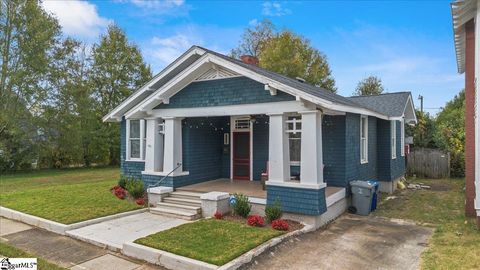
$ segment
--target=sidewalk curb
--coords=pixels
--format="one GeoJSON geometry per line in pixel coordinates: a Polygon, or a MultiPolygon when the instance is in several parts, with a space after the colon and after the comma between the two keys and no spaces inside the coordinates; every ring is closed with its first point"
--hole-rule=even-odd
{"type": "Polygon", "coordinates": [[[8,208],[0,206],[0,216],[10,219],[18,221],[56,233],[62,235],[66,235],[66,231],[76,229],[90,225],[114,219],[131,215],[148,211],[148,209],[146,208],[136,210],[92,219],[71,224],[64,224],[28,214],[8,208]]]}

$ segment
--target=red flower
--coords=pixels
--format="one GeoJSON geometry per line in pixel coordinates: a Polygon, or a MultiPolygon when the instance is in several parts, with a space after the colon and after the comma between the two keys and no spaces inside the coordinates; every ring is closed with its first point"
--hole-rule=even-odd
{"type": "Polygon", "coordinates": [[[218,211],[216,211],[214,215],[215,219],[219,219],[217,220],[223,219],[223,214],[218,211]]]}
{"type": "Polygon", "coordinates": [[[271,225],[273,229],[279,230],[286,231],[289,229],[289,225],[288,224],[285,220],[279,219],[272,221],[271,225]]]}
{"type": "Polygon", "coordinates": [[[250,215],[252,216],[248,216],[247,220],[247,224],[251,226],[261,227],[264,226],[265,223],[263,218],[261,216],[257,215],[250,215]]]}
{"type": "Polygon", "coordinates": [[[145,205],[145,199],[142,197],[138,198],[135,200],[135,201],[137,205],[145,205]]]}
{"type": "Polygon", "coordinates": [[[126,190],[121,187],[117,185],[118,186],[115,186],[111,189],[113,194],[118,198],[120,199],[124,199],[126,196],[126,190]]]}

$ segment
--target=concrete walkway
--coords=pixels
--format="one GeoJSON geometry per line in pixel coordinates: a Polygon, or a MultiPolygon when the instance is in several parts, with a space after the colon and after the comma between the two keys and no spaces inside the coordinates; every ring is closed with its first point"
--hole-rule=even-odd
{"type": "Polygon", "coordinates": [[[120,251],[124,242],[132,242],[137,239],[189,222],[184,220],[157,215],[145,212],[95,224],[66,232],[68,236],[88,242],[102,247],[106,247],[113,251],[120,251]]]}
{"type": "Polygon", "coordinates": [[[243,269],[341,269],[419,269],[420,257],[428,243],[428,239],[433,232],[433,229],[402,222],[396,222],[381,218],[356,216],[347,214],[339,218],[325,229],[302,235],[279,245],[271,250],[264,253],[243,269]]]}
{"type": "Polygon", "coordinates": [[[8,219],[0,218],[0,238],[8,244],[16,247],[40,257],[63,267],[75,270],[95,270],[99,269],[106,270],[153,270],[155,269],[164,270],[166,269],[128,258],[118,253],[108,251],[94,245],[63,236],[8,219]]]}

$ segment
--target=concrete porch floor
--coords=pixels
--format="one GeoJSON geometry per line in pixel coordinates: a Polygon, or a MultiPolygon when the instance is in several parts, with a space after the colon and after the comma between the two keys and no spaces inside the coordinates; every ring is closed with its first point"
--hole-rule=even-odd
{"type": "MultiPolygon", "coordinates": [[[[237,180],[233,180],[225,178],[223,178],[186,186],[176,189],[178,190],[194,192],[200,192],[204,193],[213,191],[226,192],[231,194],[236,193],[241,193],[246,195],[250,197],[265,199],[267,198],[267,194],[265,190],[262,190],[262,186],[261,181],[237,180]]],[[[340,196],[341,198],[345,197],[344,188],[327,186],[325,191],[327,199],[333,196],[340,196]]]]}

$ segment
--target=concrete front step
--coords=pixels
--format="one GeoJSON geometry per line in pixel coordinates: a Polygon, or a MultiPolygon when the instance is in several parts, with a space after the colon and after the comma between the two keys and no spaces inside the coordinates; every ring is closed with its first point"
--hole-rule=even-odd
{"type": "Polygon", "coordinates": [[[173,217],[182,219],[187,220],[195,220],[201,218],[201,214],[196,211],[175,209],[163,207],[156,207],[154,208],[150,208],[150,212],[154,214],[159,214],[165,216],[173,217]]]}
{"type": "Polygon", "coordinates": [[[201,207],[201,200],[199,199],[194,199],[184,198],[172,197],[171,196],[163,198],[163,202],[165,202],[175,204],[179,204],[193,206],[201,207]]]}
{"type": "Polygon", "coordinates": [[[172,193],[168,194],[170,195],[168,196],[181,198],[196,199],[200,200],[200,196],[204,193],[192,192],[188,191],[184,191],[180,190],[181,191],[176,191],[172,193]]]}
{"type": "Polygon", "coordinates": [[[201,208],[200,206],[196,206],[186,205],[176,203],[160,202],[156,204],[158,205],[157,206],[161,208],[166,208],[183,210],[192,211],[196,211],[197,213],[201,213],[201,208]]]}

